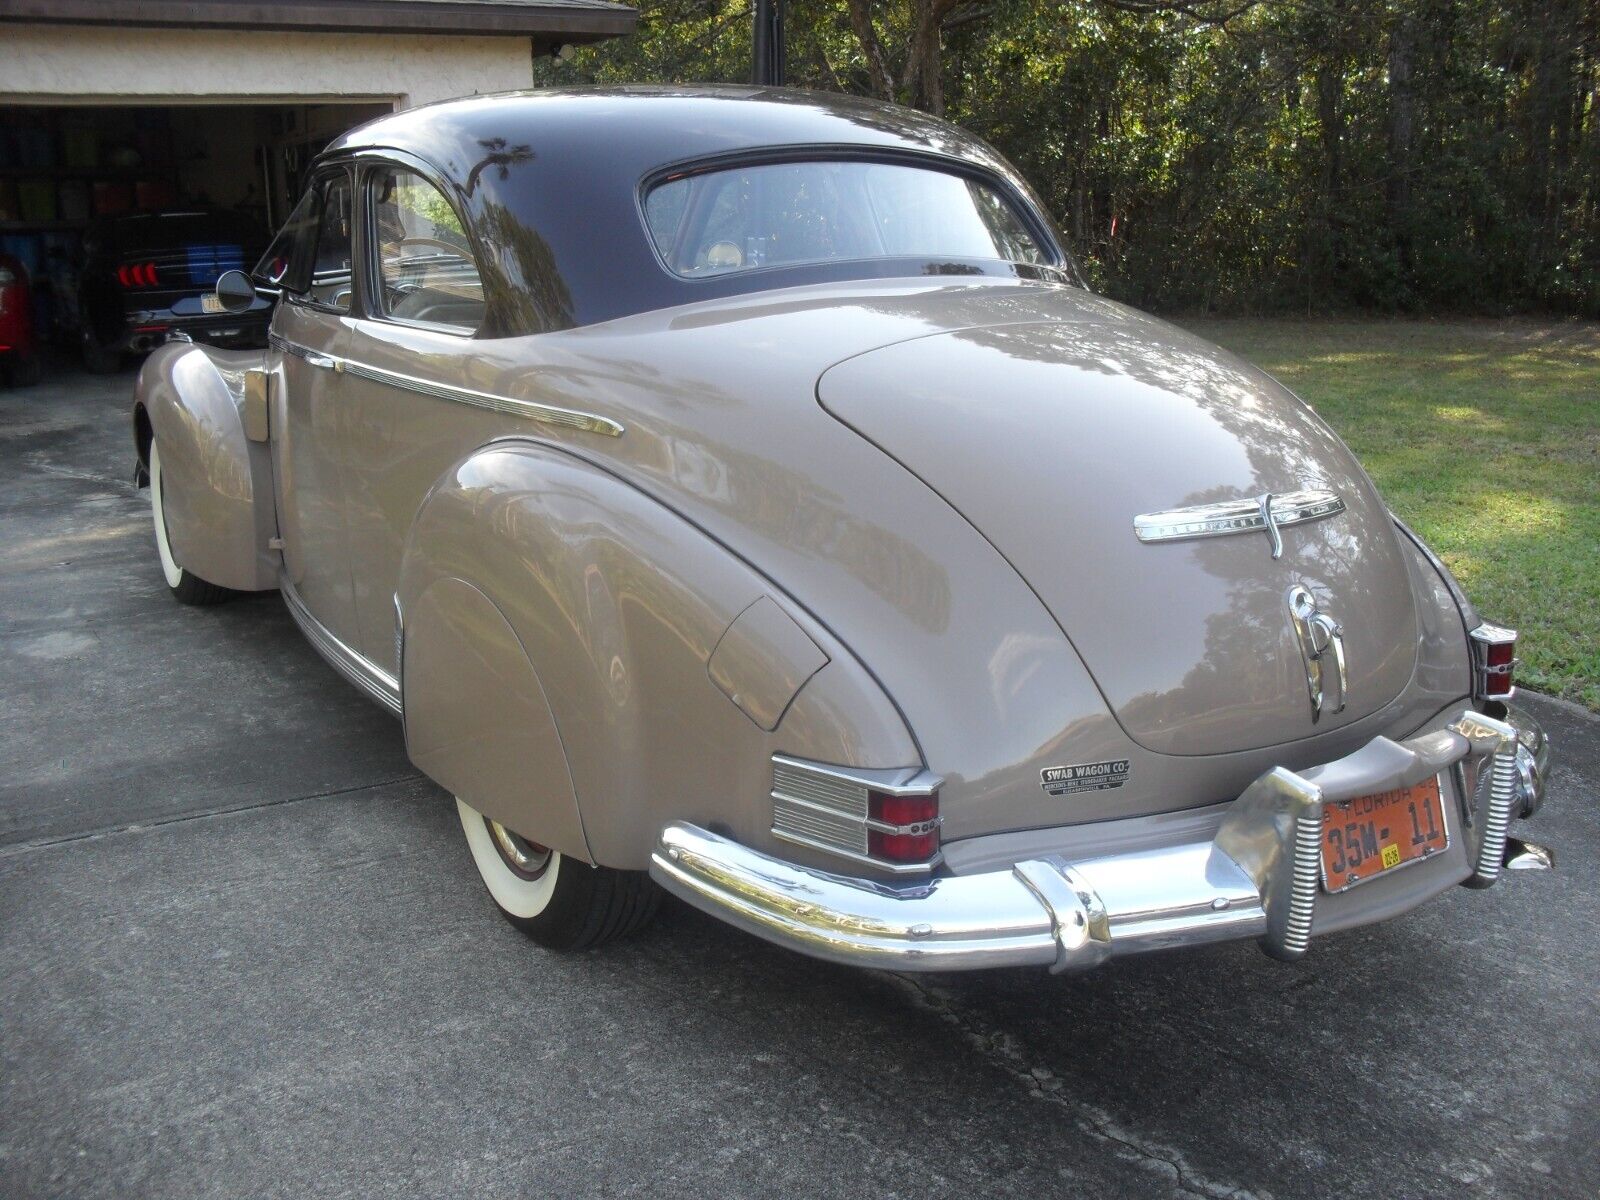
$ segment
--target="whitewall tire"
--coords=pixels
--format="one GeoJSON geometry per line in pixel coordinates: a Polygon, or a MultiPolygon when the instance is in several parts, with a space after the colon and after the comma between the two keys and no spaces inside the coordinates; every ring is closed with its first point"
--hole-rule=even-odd
{"type": "Polygon", "coordinates": [[[554,950],[574,950],[596,946],[633,931],[648,921],[658,907],[659,891],[644,873],[599,867],[565,856],[517,834],[457,798],[457,810],[474,862],[491,898],[507,920],[535,941],[554,950]]]}
{"type": "Polygon", "coordinates": [[[202,579],[181,567],[176,560],[171,549],[165,513],[166,492],[158,444],[152,439],[149,449],[149,483],[153,521],[159,560],[165,581],[175,598],[182,603],[193,605],[209,605],[219,603],[229,597],[228,590],[202,579]]]}
{"type": "Polygon", "coordinates": [[[498,823],[484,817],[458,798],[457,807],[469,847],[484,883],[495,902],[508,917],[524,921],[536,919],[547,910],[561,872],[562,857],[559,853],[522,839],[498,823]]]}

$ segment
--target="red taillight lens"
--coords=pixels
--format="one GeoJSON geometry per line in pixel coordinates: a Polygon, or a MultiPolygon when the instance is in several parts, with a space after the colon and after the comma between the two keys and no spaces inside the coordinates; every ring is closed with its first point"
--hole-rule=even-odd
{"type": "Polygon", "coordinates": [[[1486,690],[1489,695],[1509,695],[1513,690],[1515,643],[1506,642],[1490,645],[1487,650],[1486,660],[1487,670],[1487,685],[1486,690]]]}
{"type": "Polygon", "coordinates": [[[1516,662],[1516,631],[1484,623],[1471,631],[1475,660],[1477,691],[1482,699],[1504,699],[1514,694],[1514,673],[1516,662]]]}
{"type": "Polygon", "coordinates": [[[939,848],[938,794],[896,795],[871,791],[869,795],[869,815],[872,821],[887,828],[869,827],[869,854],[873,857],[896,863],[922,862],[933,858],[939,848]]]}
{"type": "Polygon", "coordinates": [[[126,264],[118,268],[117,278],[121,287],[152,287],[158,285],[159,279],[156,264],[152,262],[138,264],[126,264]]]}

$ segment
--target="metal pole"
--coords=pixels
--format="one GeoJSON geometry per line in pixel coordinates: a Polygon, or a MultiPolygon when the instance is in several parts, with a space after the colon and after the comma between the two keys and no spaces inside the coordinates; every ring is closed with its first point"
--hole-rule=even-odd
{"type": "Polygon", "coordinates": [[[755,0],[754,13],[752,82],[759,86],[782,86],[785,81],[785,57],[783,0],[755,0]]]}

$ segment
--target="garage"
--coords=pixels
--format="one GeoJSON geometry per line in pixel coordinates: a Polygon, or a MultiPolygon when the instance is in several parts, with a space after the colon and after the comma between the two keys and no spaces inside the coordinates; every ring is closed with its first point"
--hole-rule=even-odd
{"type": "Polygon", "coordinates": [[[279,4],[237,4],[227,0],[0,0],[0,26],[8,48],[0,63],[0,367],[9,383],[34,383],[48,362],[113,372],[176,331],[221,344],[251,344],[262,336],[260,324],[205,320],[205,295],[221,271],[253,261],[297,197],[307,165],[334,136],[376,115],[448,97],[529,87],[537,58],[632,30],[637,12],[606,0],[301,0],[279,4]]]}

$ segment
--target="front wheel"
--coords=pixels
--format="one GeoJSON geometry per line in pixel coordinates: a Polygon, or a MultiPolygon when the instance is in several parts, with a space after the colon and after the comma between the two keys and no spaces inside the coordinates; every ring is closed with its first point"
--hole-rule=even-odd
{"type": "Polygon", "coordinates": [[[598,946],[640,928],[655,914],[660,893],[646,874],[590,865],[528,840],[457,799],[458,812],[473,858],[486,887],[504,917],[527,936],[553,950],[577,950],[598,946]]]}
{"type": "Polygon", "coordinates": [[[181,603],[200,606],[217,604],[229,598],[229,591],[197,576],[178,565],[171,550],[164,510],[163,476],[158,445],[152,440],[149,451],[149,482],[153,520],[159,558],[165,580],[174,597],[181,603]]]}

